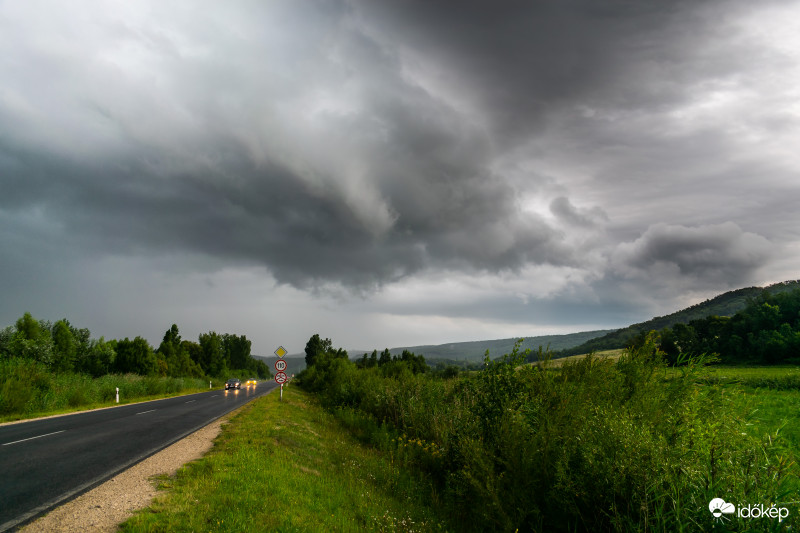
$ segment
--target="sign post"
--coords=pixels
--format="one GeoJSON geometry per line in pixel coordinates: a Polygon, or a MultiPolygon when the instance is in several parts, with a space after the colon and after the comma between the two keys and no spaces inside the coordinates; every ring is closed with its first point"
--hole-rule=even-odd
{"type": "Polygon", "coordinates": [[[280,345],[274,352],[278,358],[275,363],[276,374],[274,379],[280,386],[280,399],[282,402],[283,384],[287,382],[288,377],[284,371],[286,370],[287,366],[286,362],[283,358],[288,352],[280,345]]]}

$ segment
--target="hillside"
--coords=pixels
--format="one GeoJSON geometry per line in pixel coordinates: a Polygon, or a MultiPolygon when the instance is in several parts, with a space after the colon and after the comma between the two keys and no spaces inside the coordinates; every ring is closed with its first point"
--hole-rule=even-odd
{"type": "MultiPolygon", "coordinates": [[[[482,361],[487,349],[493,359],[511,352],[515,343],[520,337],[513,338],[466,342],[459,342],[436,345],[426,345],[390,348],[390,353],[397,355],[401,354],[403,350],[408,350],[416,354],[422,354],[430,365],[439,361],[457,363],[477,363],[482,361]]],[[[568,334],[526,337],[522,345],[522,350],[528,349],[535,350],[540,346],[556,351],[567,349],[608,333],[612,330],[598,330],[568,334]]],[[[364,352],[349,352],[350,357],[361,356],[364,352]]]]}
{"type": "Polygon", "coordinates": [[[710,316],[731,316],[744,309],[748,301],[758,297],[762,292],[777,293],[788,291],[800,287],[800,280],[792,280],[777,283],[766,287],[750,287],[729,291],[713,298],[668,315],[655,317],[645,322],[639,323],[590,339],[579,345],[562,349],[558,355],[565,356],[587,353],[595,351],[624,348],[632,337],[653,330],[659,330],[681,323],[687,324],[692,321],[710,316]]]}
{"type": "MultiPolygon", "coordinates": [[[[528,337],[524,338],[522,350],[530,349],[535,352],[540,346],[547,347],[559,357],[588,353],[592,351],[610,350],[624,348],[631,338],[641,333],[673,326],[678,323],[687,323],[710,316],[731,316],[744,309],[749,300],[756,298],[764,291],[778,293],[800,288],[800,280],[790,280],[763,287],[750,287],[733,290],[665,316],[661,316],[617,330],[597,330],[569,334],[528,337]]],[[[436,345],[421,345],[389,348],[391,355],[400,355],[404,350],[423,355],[430,366],[442,363],[463,366],[482,362],[485,353],[488,349],[492,360],[511,352],[515,343],[520,337],[502,339],[448,343],[436,345]]],[[[297,373],[305,368],[304,353],[290,355],[286,358],[293,372],[297,373]]],[[[347,349],[350,359],[358,359],[365,353],[371,353],[372,349],[347,349]]],[[[253,356],[264,360],[272,370],[275,357],[253,356]]],[[[384,349],[378,349],[379,354],[384,349]]]]}

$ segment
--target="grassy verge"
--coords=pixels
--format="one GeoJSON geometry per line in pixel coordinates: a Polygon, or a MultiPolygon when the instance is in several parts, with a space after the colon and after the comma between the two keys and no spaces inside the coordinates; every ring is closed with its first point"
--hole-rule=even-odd
{"type": "Polygon", "coordinates": [[[278,394],[272,394],[251,403],[225,427],[214,448],[207,456],[181,469],[174,478],[163,480],[162,486],[171,490],[121,526],[123,532],[204,531],[451,531],[437,509],[430,507],[431,487],[429,483],[410,474],[388,455],[362,445],[350,435],[330,413],[321,408],[312,396],[295,387],[287,387],[281,403],[278,394]]]}
{"type": "Polygon", "coordinates": [[[63,415],[73,413],[128,404],[144,402],[203,392],[208,392],[208,388],[189,387],[175,392],[128,397],[118,403],[114,400],[98,402],[92,402],[77,406],[57,408],[45,410],[22,413],[9,414],[0,416],[0,424],[4,423],[35,419],[43,417],[63,415]]]}

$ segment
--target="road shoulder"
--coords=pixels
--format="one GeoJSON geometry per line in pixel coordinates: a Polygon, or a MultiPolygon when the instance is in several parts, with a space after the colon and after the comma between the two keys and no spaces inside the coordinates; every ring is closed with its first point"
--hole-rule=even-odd
{"type": "Polygon", "coordinates": [[[21,529],[20,532],[29,533],[48,531],[63,533],[94,532],[112,532],[137,510],[148,506],[157,493],[155,476],[174,475],[180,467],[187,463],[200,458],[212,448],[214,440],[220,432],[222,426],[238,409],[202,428],[122,472],[95,488],[60,506],[21,529]]]}

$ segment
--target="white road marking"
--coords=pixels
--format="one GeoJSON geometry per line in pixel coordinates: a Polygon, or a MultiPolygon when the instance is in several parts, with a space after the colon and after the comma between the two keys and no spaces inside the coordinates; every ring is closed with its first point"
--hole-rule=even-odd
{"type": "Polygon", "coordinates": [[[152,409],[154,410],[150,410],[142,412],[136,413],[136,415],[144,414],[147,413],[156,411],[156,409],[152,409]]]}
{"type": "Polygon", "coordinates": [[[191,400],[186,402],[185,403],[189,404],[187,403],[191,403],[197,400],[191,400]]]}
{"type": "Polygon", "coordinates": [[[61,430],[54,432],[50,433],[36,436],[19,440],[2,444],[3,446],[10,445],[22,442],[39,438],[64,432],[66,430],[61,430]]]}

